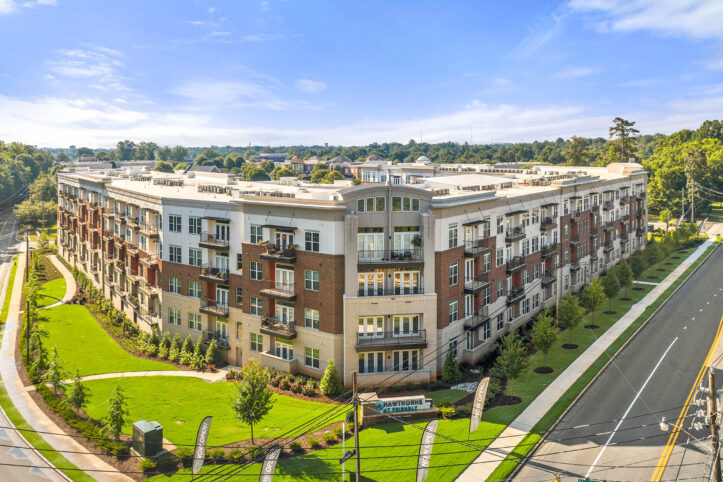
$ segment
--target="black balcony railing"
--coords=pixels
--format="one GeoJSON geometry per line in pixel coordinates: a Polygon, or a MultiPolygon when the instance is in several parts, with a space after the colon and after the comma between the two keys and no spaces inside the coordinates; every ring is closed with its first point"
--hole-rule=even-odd
{"type": "Polygon", "coordinates": [[[489,285],[489,273],[484,273],[476,276],[464,279],[464,289],[465,293],[472,294],[476,293],[480,291],[489,285]]]}
{"type": "Polygon", "coordinates": [[[277,299],[291,300],[295,299],[297,295],[295,291],[295,283],[287,283],[276,280],[267,280],[262,280],[262,288],[259,294],[269,297],[277,299]]]}
{"type": "Polygon", "coordinates": [[[202,232],[200,236],[199,246],[214,249],[228,249],[229,245],[229,239],[225,237],[217,237],[214,233],[202,232]]]}
{"type": "Polygon", "coordinates": [[[262,319],[261,332],[263,333],[284,338],[291,339],[296,338],[297,334],[294,322],[279,319],[275,317],[265,317],[262,319]]]}
{"type": "Polygon", "coordinates": [[[267,242],[263,245],[266,247],[266,253],[261,254],[261,259],[288,263],[292,263],[296,261],[296,246],[292,245],[286,245],[267,242]]]}
{"type": "Polygon", "coordinates": [[[216,300],[212,300],[204,298],[201,305],[200,310],[205,313],[217,316],[228,317],[229,313],[229,307],[227,303],[223,303],[216,300]]]}
{"type": "Polygon", "coordinates": [[[613,209],[614,205],[613,206],[613,201],[604,201],[602,206],[604,211],[608,211],[613,209]]]}
{"type": "Polygon", "coordinates": [[[505,238],[506,242],[513,242],[525,238],[525,230],[524,226],[518,226],[512,227],[507,229],[505,238]]]}
{"type": "Polygon", "coordinates": [[[203,338],[206,343],[210,343],[215,340],[217,346],[222,349],[230,349],[229,341],[227,336],[222,335],[213,331],[203,330],[203,338]]]}
{"type": "Polygon", "coordinates": [[[395,287],[391,288],[362,288],[358,290],[358,296],[393,296],[400,295],[398,296],[424,294],[424,291],[422,287],[395,287]]]}
{"type": "Polygon", "coordinates": [[[607,252],[605,253],[612,251],[614,248],[613,242],[611,241],[609,241],[604,244],[604,252],[607,252]]]}
{"type": "Polygon", "coordinates": [[[220,267],[210,266],[207,264],[203,264],[201,267],[201,273],[200,278],[209,281],[227,283],[229,279],[229,271],[228,267],[220,267]]]}
{"type": "Polygon", "coordinates": [[[541,282],[543,287],[547,287],[556,282],[557,278],[556,270],[552,270],[554,271],[549,271],[544,274],[541,282]]]}
{"type": "Polygon", "coordinates": [[[507,303],[508,305],[516,302],[520,300],[525,297],[525,292],[524,287],[513,287],[508,291],[507,296],[507,303]]]}
{"type": "Polygon", "coordinates": [[[507,271],[510,272],[516,271],[523,268],[525,265],[525,256],[514,256],[508,260],[507,265],[507,271]]]}
{"type": "Polygon", "coordinates": [[[542,219],[541,226],[541,230],[544,231],[550,230],[556,228],[557,224],[555,218],[551,217],[545,217],[542,219]]]}
{"type": "Polygon", "coordinates": [[[359,250],[358,255],[358,264],[369,264],[388,263],[392,264],[405,263],[417,263],[423,261],[423,252],[421,248],[409,248],[405,249],[377,250],[359,250]]]}
{"type": "Polygon", "coordinates": [[[558,247],[557,243],[551,243],[553,244],[549,244],[542,247],[542,256],[544,257],[548,257],[553,255],[557,253],[557,247],[558,247]]]}
{"type": "Polygon", "coordinates": [[[468,331],[472,331],[480,327],[485,321],[489,320],[488,306],[484,306],[478,310],[464,321],[464,329],[468,331]]]}
{"type": "Polygon", "coordinates": [[[427,345],[426,336],[426,330],[422,329],[415,332],[409,331],[405,333],[403,330],[377,332],[370,336],[364,333],[357,333],[357,347],[389,347],[393,346],[400,347],[418,347],[427,345]]]}
{"type": "Polygon", "coordinates": [[[479,256],[485,253],[490,251],[487,238],[483,239],[466,240],[465,245],[464,252],[466,256],[470,257],[474,257],[479,256]]]}

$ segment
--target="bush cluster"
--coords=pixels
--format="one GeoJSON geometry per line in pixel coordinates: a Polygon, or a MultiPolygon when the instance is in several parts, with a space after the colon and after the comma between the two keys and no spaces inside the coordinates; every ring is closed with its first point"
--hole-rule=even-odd
{"type": "MultiPolygon", "coordinates": [[[[315,397],[319,395],[318,382],[313,378],[301,375],[294,375],[277,371],[272,369],[270,371],[270,384],[274,387],[297,394],[303,394],[309,397],[315,397]]],[[[241,377],[240,373],[232,375],[230,376],[235,378],[236,376],[241,377]]]]}

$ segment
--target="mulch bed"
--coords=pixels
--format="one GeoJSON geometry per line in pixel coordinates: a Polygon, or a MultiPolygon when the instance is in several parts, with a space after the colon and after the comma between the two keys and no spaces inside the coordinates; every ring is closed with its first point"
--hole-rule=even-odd
{"type": "Polygon", "coordinates": [[[566,343],[562,345],[562,348],[567,349],[573,350],[578,348],[578,346],[579,345],[575,344],[566,343]]]}
{"type": "Polygon", "coordinates": [[[548,374],[553,372],[555,370],[551,367],[545,366],[540,366],[533,369],[534,372],[540,374],[548,374]]]}
{"type": "Polygon", "coordinates": [[[638,291],[642,291],[645,289],[641,287],[633,287],[632,290],[638,291]]]}
{"type": "Polygon", "coordinates": [[[657,281],[657,277],[653,276],[649,276],[645,279],[657,281]]]}
{"type": "Polygon", "coordinates": [[[602,312],[607,315],[612,315],[617,313],[618,312],[614,311],[609,310],[607,311],[602,312]]]}
{"type": "Polygon", "coordinates": [[[677,260],[681,258],[677,256],[676,256],[671,258],[672,259],[673,259],[677,260]]]}
{"type": "Polygon", "coordinates": [[[522,401],[521,397],[507,395],[505,394],[500,394],[493,399],[489,401],[485,404],[485,409],[490,409],[499,406],[515,405],[521,403],[522,401]]]}
{"type": "Polygon", "coordinates": [[[619,299],[622,301],[631,301],[631,298],[627,297],[623,297],[619,299]]]}
{"type": "Polygon", "coordinates": [[[600,328],[599,325],[592,324],[588,324],[583,326],[585,327],[583,328],[594,330],[594,329],[598,329],[600,328]]]}
{"type": "Polygon", "coordinates": [[[671,262],[667,262],[664,264],[669,266],[674,264],[671,262]]]}
{"type": "Polygon", "coordinates": [[[666,270],[662,268],[657,268],[656,271],[661,272],[665,272],[666,270]]]}

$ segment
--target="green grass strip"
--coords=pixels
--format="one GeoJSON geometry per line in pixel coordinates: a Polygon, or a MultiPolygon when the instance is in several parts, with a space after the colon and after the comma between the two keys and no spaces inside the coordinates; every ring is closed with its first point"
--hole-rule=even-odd
{"type": "Polygon", "coordinates": [[[17,257],[14,257],[13,264],[10,273],[7,287],[6,292],[0,313],[0,323],[4,326],[6,322],[9,309],[9,306],[12,290],[17,269],[17,257]]]}
{"type": "Polygon", "coordinates": [[[608,347],[605,351],[578,379],[540,420],[513,451],[517,456],[508,456],[486,480],[488,482],[506,480],[519,464],[519,459],[525,457],[535,446],[542,437],[538,433],[549,430],[597,374],[625,343],[672,294],[688,277],[710,254],[716,248],[715,244],[710,247],[650,305],[645,310],[628,328],[625,332],[608,347]]]}

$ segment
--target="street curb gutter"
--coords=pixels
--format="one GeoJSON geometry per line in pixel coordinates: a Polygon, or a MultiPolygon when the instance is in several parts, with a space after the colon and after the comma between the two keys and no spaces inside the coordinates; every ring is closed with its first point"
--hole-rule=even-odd
{"type": "Polygon", "coordinates": [[[689,273],[686,277],[667,297],[663,303],[652,313],[648,317],[638,328],[609,359],[578,394],[559,417],[538,441],[528,454],[526,454],[522,460],[523,463],[518,463],[510,474],[505,480],[512,480],[525,465],[529,459],[533,457],[536,452],[546,439],[548,433],[552,432],[560,422],[597,379],[608,367],[608,366],[614,359],[640,332],[654,315],[667,304],[669,300],[685,283],[691,277],[696,273],[704,263],[714,252],[720,248],[721,243],[716,243],[715,247],[695,269],[689,273]]]}

